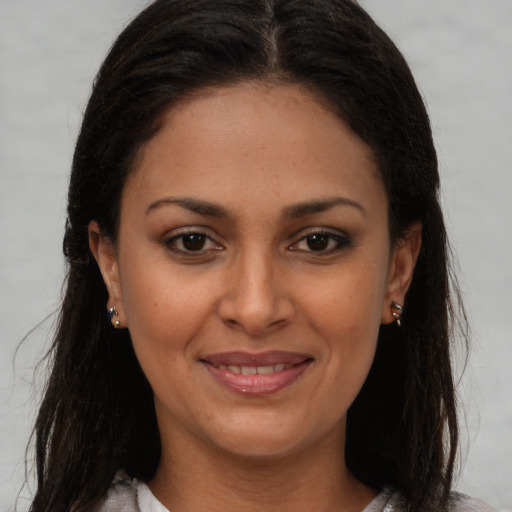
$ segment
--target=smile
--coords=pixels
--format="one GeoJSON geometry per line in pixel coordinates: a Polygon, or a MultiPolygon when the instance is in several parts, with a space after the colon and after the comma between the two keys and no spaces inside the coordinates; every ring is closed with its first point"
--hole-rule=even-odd
{"type": "Polygon", "coordinates": [[[201,361],[216,381],[224,387],[234,392],[246,395],[264,395],[278,392],[294,383],[313,362],[313,358],[307,355],[283,352],[268,352],[256,355],[240,352],[233,352],[229,353],[217,354],[205,357],[201,361]]]}
{"type": "Polygon", "coordinates": [[[285,370],[291,368],[295,365],[289,364],[279,364],[268,366],[260,366],[256,367],[252,366],[245,366],[225,365],[221,364],[216,368],[223,370],[228,370],[232,372],[237,374],[250,375],[266,375],[271,374],[285,370]]]}

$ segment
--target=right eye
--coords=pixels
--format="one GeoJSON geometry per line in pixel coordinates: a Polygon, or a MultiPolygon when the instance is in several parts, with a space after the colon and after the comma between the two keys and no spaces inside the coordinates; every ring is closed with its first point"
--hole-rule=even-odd
{"type": "Polygon", "coordinates": [[[175,252],[184,253],[202,253],[215,250],[220,250],[223,248],[206,234],[202,232],[191,231],[189,232],[181,233],[171,237],[164,241],[164,245],[175,252]]]}

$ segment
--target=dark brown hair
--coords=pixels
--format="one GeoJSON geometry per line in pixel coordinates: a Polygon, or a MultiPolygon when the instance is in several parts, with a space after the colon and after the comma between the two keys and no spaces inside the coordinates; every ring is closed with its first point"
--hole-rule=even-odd
{"type": "Polygon", "coordinates": [[[87,226],[92,219],[115,241],[119,219],[120,196],[139,149],[157,132],[163,113],[187,95],[203,87],[230,84],[250,80],[272,80],[304,86],[321,98],[373,149],[389,199],[390,233],[395,241],[414,220],[423,223],[422,247],[406,302],[402,325],[382,325],[376,357],[368,379],[349,411],[346,447],[347,466],[359,480],[377,489],[389,484],[403,492],[409,511],[443,509],[451,486],[457,442],[456,404],[450,359],[451,298],[446,234],[438,198],[439,176],[428,116],[408,66],[395,46],[359,5],[350,0],[158,0],[145,9],[119,36],[96,77],[76,147],[69,191],[64,251],[67,261],[66,290],[51,354],[52,370],[36,424],[37,488],[31,512],[63,510],[88,511],[103,497],[117,469],[124,468],[130,475],[147,481],[154,473],[159,462],[160,447],[151,389],[138,364],[127,331],[113,331],[106,316],[107,293],[95,261],[89,250],[87,226]]]}

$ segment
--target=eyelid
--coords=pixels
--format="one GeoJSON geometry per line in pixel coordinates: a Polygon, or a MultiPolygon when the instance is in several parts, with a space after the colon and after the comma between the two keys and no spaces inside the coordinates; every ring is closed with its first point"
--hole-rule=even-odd
{"type": "Polygon", "coordinates": [[[224,248],[223,244],[218,241],[218,237],[212,235],[210,230],[201,226],[187,226],[185,227],[176,229],[165,235],[162,239],[161,243],[163,246],[176,253],[190,257],[199,256],[203,255],[212,251],[223,250],[224,248]],[[204,237],[216,246],[214,249],[203,249],[194,251],[173,247],[172,243],[187,235],[199,235],[204,237]]]}
{"type": "Polygon", "coordinates": [[[331,254],[340,250],[352,244],[352,239],[347,233],[338,229],[319,227],[317,228],[310,228],[297,234],[296,241],[289,245],[289,249],[293,251],[298,251],[315,254],[320,255],[318,256],[331,254]],[[321,235],[326,236],[337,242],[336,247],[324,250],[316,251],[312,249],[299,249],[295,246],[304,241],[309,237],[315,235],[321,235]]]}

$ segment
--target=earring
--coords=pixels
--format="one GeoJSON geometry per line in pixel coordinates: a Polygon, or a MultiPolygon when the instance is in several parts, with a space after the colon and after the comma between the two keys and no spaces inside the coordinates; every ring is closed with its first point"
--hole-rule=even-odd
{"type": "Polygon", "coordinates": [[[399,327],[401,326],[401,318],[403,310],[402,306],[398,303],[396,301],[392,301],[391,306],[392,311],[392,315],[394,318],[396,322],[399,327]]]}
{"type": "Polygon", "coordinates": [[[118,329],[121,325],[119,320],[114,320],[114,317],[119,315],[119,314],[114,306],[108,309],[107,313],[111,322],[112,326],[116,329],[118,329]]]}

